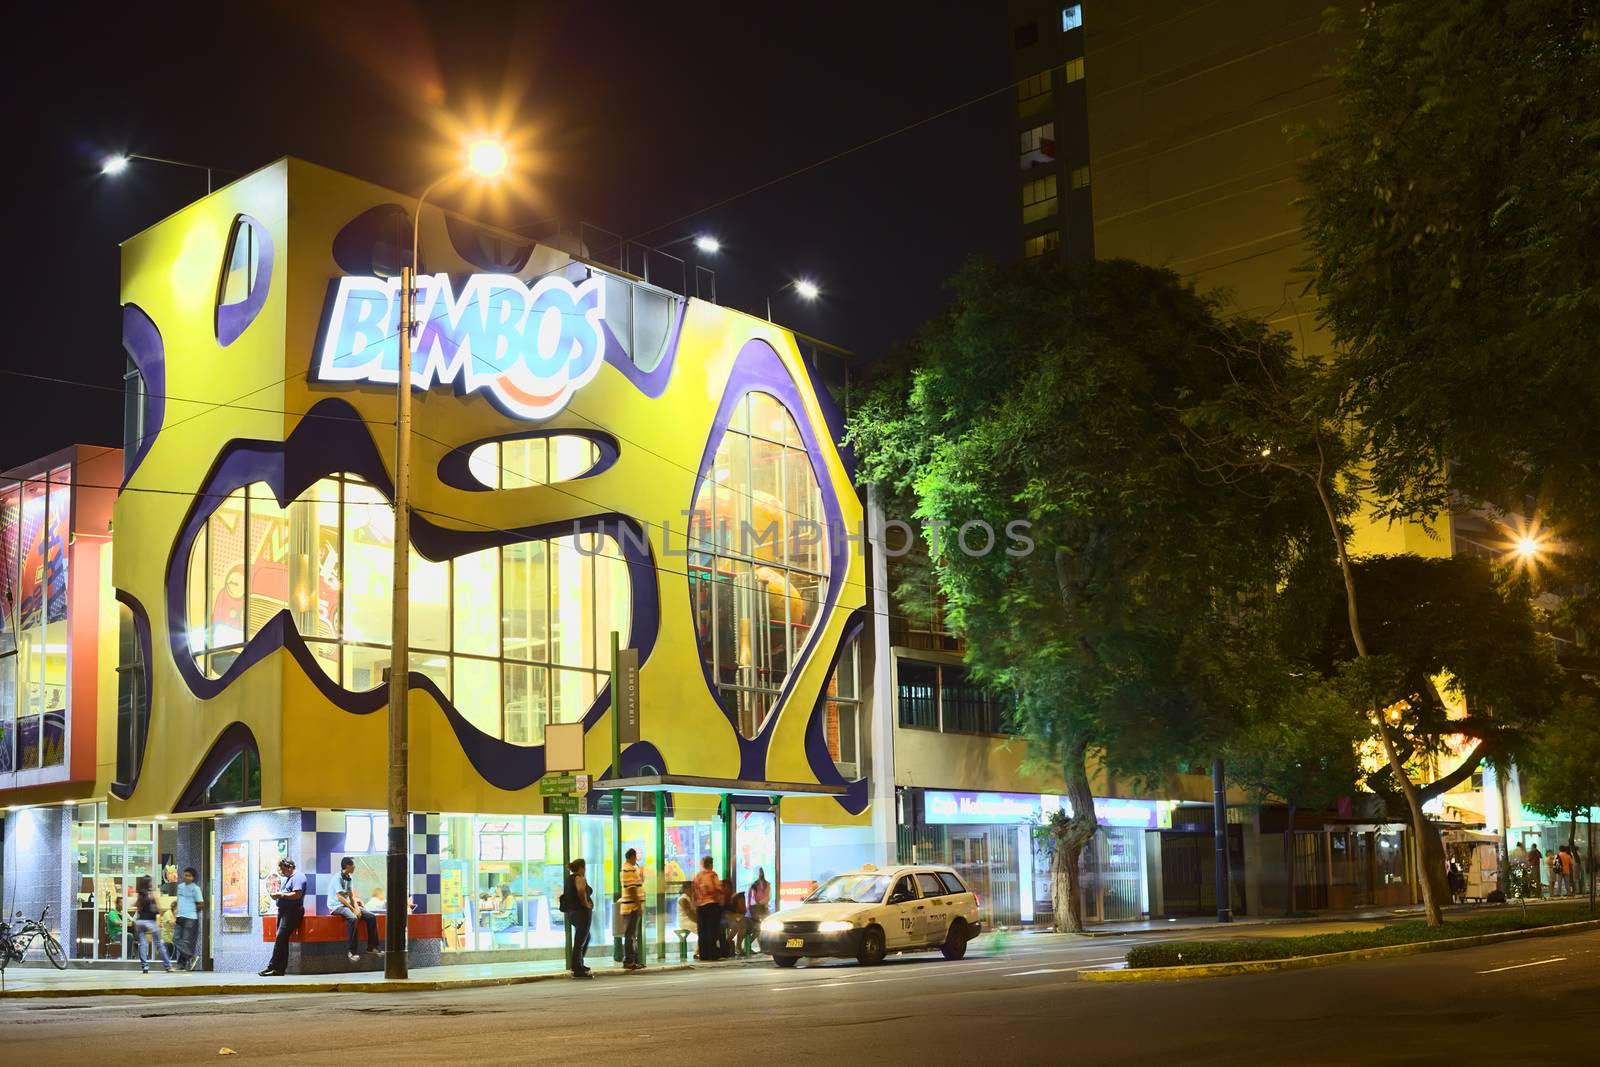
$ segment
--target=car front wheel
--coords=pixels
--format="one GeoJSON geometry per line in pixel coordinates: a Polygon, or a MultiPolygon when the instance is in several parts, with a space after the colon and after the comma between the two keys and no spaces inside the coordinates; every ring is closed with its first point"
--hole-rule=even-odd
{"type": "Polygon", "coordinates": [[[946,960],[960,960],[965,956],[968,942],[968,935],[965,923],[958,920],[952,924],[944,943],[941,947],[941,952],[946,960]]]}
{"type": "Polygon", "coordinates": [[[886,956],[886,946],[884,932],[876,927],[869,927],[863,934],[860,948],[858,954],[858,961],[861,965],[868,966],[880,964],[886,956]]]}

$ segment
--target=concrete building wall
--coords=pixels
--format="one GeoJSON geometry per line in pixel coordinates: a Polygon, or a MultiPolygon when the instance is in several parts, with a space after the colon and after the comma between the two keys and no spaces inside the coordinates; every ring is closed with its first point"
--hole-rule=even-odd
{"type": "MultiPolygon", "coordinates": [[[[70,806],[57,805],[9,811],[5,814],[4,873],[0,881],[4,914],[11,915],[18,911],[35,919],[45,907],[49,908],[48,924],[66,947],[72,938],[64,927],[70,908],[76,864],[70,848],[70,806]]],[[[36,952],[33,958],[43,958],[36,952]]]]}

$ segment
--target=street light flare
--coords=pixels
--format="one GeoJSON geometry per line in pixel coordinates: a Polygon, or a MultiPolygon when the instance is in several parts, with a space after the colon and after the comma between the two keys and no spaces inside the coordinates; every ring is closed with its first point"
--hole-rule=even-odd
{"type": "Polygon", "coordinates": [[[469,145],[467,155],[468,167],[478,176],[486,178],[496,178],[504,172],[508,164],[508,154],[505,148],[499,141],[488,138],[481,138],[474,141],[469,145]]]}
{"type": "Polygon", "coordinates": [[[128,156],[118,154],[105,157],[101,164],[101,173],[110,176],[118,175],[127,169],[129,162],[128,156]]]}
{"type": "Polygon", "coordinates": [[[806,279],[797,280],[794,287],[796,292],[801,298],[809,301],[817,298],[820,294],[820,288],[813,282],[806,279]]]}
{"type": "Polygon", "coordinates": [[[708,235],[703,235],[695,238],[694,244],[699,251],[709,254],[716,254],[720,249],[720,242],[716,237],[708,235]]]}

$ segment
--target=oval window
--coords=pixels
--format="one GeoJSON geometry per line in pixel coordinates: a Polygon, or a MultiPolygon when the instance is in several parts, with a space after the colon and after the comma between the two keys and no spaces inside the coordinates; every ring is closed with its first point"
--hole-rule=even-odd
{"type": "Polygon", "coordinates": [[[821,490],[792,414],[773,395],[754,391],[740,400],[697,488],[689,522],[688,559],[690,595],[703,667],[722,705],[746,738],[758,736],[777,704],[788,674],[803,654],[820,609],[828,577],[829,557],[821,490]]]}

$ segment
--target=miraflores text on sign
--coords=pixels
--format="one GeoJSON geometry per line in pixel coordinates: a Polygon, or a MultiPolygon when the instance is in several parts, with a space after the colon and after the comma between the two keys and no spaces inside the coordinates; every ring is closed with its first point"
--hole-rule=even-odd
{"type": "MultiPolygon", "coordinates": [[[[486,392],[506,413],[534,420],[559,413],[574,392],[597,375],[603,356],[604,287],[598,275],[575,284],[559,276],[544,277],[529,286],[510,274],[469,275],[457,294],[447,273],[416,278],[412,366],[412,386],[425,390],[437,385],[453,385],[459,393],[486,392]]],[[[398,380],[400,280],[346,275],[338,281],[313,374],[315,381],[393,384],[398,380]]]]}

